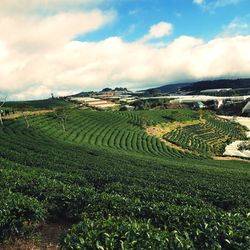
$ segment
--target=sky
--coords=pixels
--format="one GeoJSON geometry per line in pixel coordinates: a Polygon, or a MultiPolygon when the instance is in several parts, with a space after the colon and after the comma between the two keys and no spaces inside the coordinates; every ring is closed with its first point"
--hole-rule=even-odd
{"type": "Polygon", "coordinates": [[[126,87],[132,90],[136,90],[174,83],[207,79],[250,77],[250,0],[73,0],[0,0],[0,96],[7,95],[8,99],[16,100],[48,98],[52,92],[56,95],[66,95],[88,90],[99,90],[105,87],[126,87]]]}

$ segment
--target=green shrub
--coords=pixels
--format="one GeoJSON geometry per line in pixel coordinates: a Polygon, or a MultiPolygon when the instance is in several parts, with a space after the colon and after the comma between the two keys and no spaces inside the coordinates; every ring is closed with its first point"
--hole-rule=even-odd
{"type": "Polygon", "coordinates": [[[40,175],[34,171],[30,171],[27,173],[24,171],[12,171],[8,169],[3,169],[5,170],[0,170],[0,189],[8,189],[14,192],[18,192],[27,195],[36,199],[44,203],[45,207],[48,209],[49,217],[53,219],[59,218],[77,219],[83,211],[88,202],[89,197],[93,196],[94,193],[92,189],[78,186],[78,185],[69,184],[65,184],[59,180],[40,175]]]}
{"type": "Polygon", "coordinates": [[[157,250],[166,249],[193,249],[192,243],[187,236],[181,236],[177,231],[170,233],[155,228],[148,222],[140,222],[133,219],[127,219],[116,217],[110,217],[106,219],[101,218],[93,220],[90,219],[84,214],[82,222],[74,226],[67,234],[62,243],[62,248],[65,249],[107,250],[144,249],[159,249],[157,250]]]}
{"type": "Polygon", "coordinates": [[[33,230],[37,223],[41,222],[45,219],[47,214],[44,208],[41,203],[39,203],[36,199],[32,198],[19,194],[11,193],[6,190],[2,190],[0,194],[0,240],[11,238],[9,237],[23,236],[33,230]]]}

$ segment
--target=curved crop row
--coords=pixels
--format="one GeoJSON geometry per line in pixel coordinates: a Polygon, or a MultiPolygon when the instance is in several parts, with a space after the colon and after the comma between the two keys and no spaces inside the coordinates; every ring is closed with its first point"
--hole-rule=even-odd
{"type": "Polygon", "coordinates": [[[206,119],[205,123],[201,123],[196,125],[187,126],[182,128],[180,127],[164,135],[164,139],[165,139],[177,145],[189,150],[197,152],[203,155],[210,155],[208,154],[217,155],[222,155],[225,149],[226,145],[235,140],[245,139],[245,132],[243,128],[239,125],[221,120],[211,116],[212,115],[206,115],[205,118],[206,119]]]}

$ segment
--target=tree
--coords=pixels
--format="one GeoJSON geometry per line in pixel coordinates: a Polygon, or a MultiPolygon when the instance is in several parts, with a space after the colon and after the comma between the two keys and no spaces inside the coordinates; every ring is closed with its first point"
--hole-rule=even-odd
{"type": "Polygon", "coordinates": [[[109,92],[113,90],[110,88],[105,88],[100,92],[109,92]]]}
{"type": "Polygon", "coordinates": [[[31,108],[29,105],[23,104],[20,108],[20,109],[22,113],[22,115],[24,119],[26,124],[26,125],[27,130],[30,126],[29,122],[28,117],[30,114],[30,112],[29,112],[31,108]]]}
{"type": "Polygon", "coordinates": [[[0,98],[0,125],[3,127],[4,126],[3,121],[2,114],[3,116],[3,110],[1,109],[4,105],[6,103],[7,97],[8,96],[4,96],[6,97],[0,98]]]}
{"type": "Polygon", "coordinates": [[[63,106],[59,106],[61,107],[57,107],[54,111],[54,113],[59,122],[59,123],[62,127],[64,132],[66,132],[66,122],[70,113],[71,109],[69,107],[63,106]]]}
{"type": "Polygon", "coordinates": [[[116,91],[121,91],[128,92],[127,88],[119,87],[117,87],[113,90],[116,91]]]}
{"type": "Polygon", "coordinates": [[[152,123],[148,115],[147,114],[143,114],[142,116],[141,114],[140,121],[140,125],[142,128],[146,128],[147,126],[151,126],[152,124],[152,123]]]}

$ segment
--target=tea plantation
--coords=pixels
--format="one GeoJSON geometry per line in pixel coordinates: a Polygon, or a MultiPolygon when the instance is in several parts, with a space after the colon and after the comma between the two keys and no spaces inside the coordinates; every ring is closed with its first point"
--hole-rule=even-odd
{"type": "Polygon", "coordinates": [[[230,144],[232,141],[241,140],[247,140],[245,129],[236,123],[231,123],[227,121],[217,118],[210,114],[206,114],[205,119],[202,123],[195,125],[187,126],[183,128],[177,128],[166,134],[165,134],[164,138],[169,141],[184,148],[197,152],[204,155],[223,155],[226,145],[230,144]]]}
{"type": "MultiPolygon", "coordinates": [[[[0,129],[0,242],[11,242],[17,239],[29,239],[38,229],[40,224],[66,222],[70,225],[67,233],[61,237],[60,248],[65,249],[130,249],[250,249],[250,162],[236,161],[220,161],[212,160],[206,151],[213,151],[212,135],[229,140],[243,136],[244,129],[232,123],[225,124],[209,115],[204,126],[176,129],[176,137],[168,135],[168,139],[177,142],[179,133],[184,133],[195,140],[196,130],[200,135],[197,144],[208,139],[207,146],[189,146],[193,153],[171,147],[158,138],[147,134],[144,127],[150,124],[166,123],[199,119],[199,115],[192,111],[178,110],[131,112],[106,112],[73,110],[67,118],[64,131],[53,112],[29,118],[31,126],[27,129],[22,118],[4,121],[4,127],[0,129]]],[[[179,145],[190,145],[184,139],[179,145]]]]}

